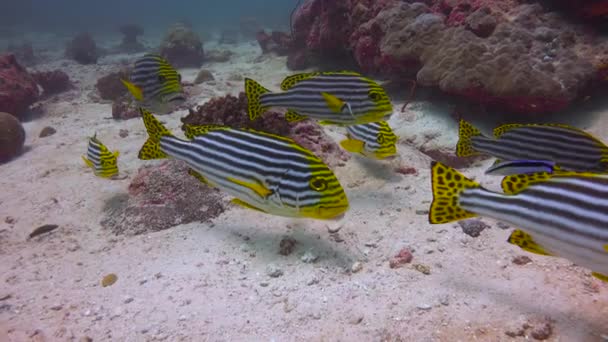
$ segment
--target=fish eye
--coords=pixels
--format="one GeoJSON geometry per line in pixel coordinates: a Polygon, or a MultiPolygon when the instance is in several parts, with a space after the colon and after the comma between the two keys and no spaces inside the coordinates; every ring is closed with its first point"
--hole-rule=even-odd
{"type": "Polygon", "coordinates": [[[316,191],[322,191],[326,190],[328,185],[326,181],[322,178],[319,177],[315,177],[311,179],[309,183],[312,189],[316,191]]]}
{"type": "Polygon", "coordinates": [[[379,93],[375,92],[371,92],[369,95],[372,100],[377,101],[381,99],[381,95],[379,93]]]}
{"type": "Polygon", "coordinates": [[[158,75],[158,81],[161,82],[165,82],[165,77],[162,75],[158,75]]]}
{"type": "Polygon", "coordinates": [[[380,144],[383,144],[385,141],[385,139],[383,135],[379,135],[377,138],[377,142],[380,144]]]}

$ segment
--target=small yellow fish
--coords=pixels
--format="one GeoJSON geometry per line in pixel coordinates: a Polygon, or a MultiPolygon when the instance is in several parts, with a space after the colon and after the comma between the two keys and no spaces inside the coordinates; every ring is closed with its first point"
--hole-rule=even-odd
{"type": "Polygon", "coordinates": [[[396,143],[398,138],[394,133],[389,125],[386,121],[381,121],[370,123],[357,125],[347,126],[348,138],[340,142],[340,145],[346,150],[353,153],[358,153],[370,158],[383,159],[391,157],[396,154],[396,143]]]}
{"type": "Polygon", "coordinates": [[[86,158],[83,154],[82,158],[86,165],[94,170],[94,175],[105,178],[110,178],[118,174],[117,158],[119,155],[119,151],[111,152],[102,142],[97,139],[95,134],[94,136],[89,138],[89,141],[86,158]]]}

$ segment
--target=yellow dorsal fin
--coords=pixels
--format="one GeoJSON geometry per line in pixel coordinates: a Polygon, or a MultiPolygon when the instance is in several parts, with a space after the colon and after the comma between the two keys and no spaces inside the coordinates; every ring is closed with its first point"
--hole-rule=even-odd
{"type": "Polygon", "coordinates": [[[477,136],[483,136],[480,130],[475,127],[471,124],[463,120],[460,120],[459,125],[459,133],[458,131],[459,138],[456,149],[456,156],[463,157],[470,156],[480,154],[473,148],[472,141],[472,137],[477,136]]]}
{"type": "Polygon", "coordinates": [[[327,105],[330,110],[336,113],[338,113],[342,112],[343,108],[344,108],[345,102],[333,95],[326,92],[321,92],[321,94],[326,102],[327,105]]]}
{"type": "Polygon", "coordinates": [[[584,172],[564,171],[556,166],[552,173],[543,172],[527,174],[518,174],[506,176],[501,183],[502,190],[507,194],[516,194],[522,191],[532,185],[547,181],[553,178],[564,177],[573,177],[573,176],[589,178],[602,177],[602,174],[597,174],[584,172]]]}
{"type": "Polygon", "coordinates": [[[192,139],[196,136],[204,135],[211,131],[216,130],[227,130],[231,128],[227,126],[217,125],[208,124],[210,125],[192,125],[186,124],[182,126],[185,135],[188,139],[192,139]]]}
{"type": "Polygon", "coordinates": [[[556,127],[573,131],[577,132],[579,134],[583,135],[592,140],[599,146],[606,148],[608,151],[608,147],[603,142],[587,132],[576,127],[564,124],[550,123],[545,124],[505,124],[498,127],[493,130],[493,134],[497,139],[505,133],[513,129],[524,127],[556,127]]]}
{"type": "Polygon", "coordinates": [[[143,101],[144,100],[143,91],[141,88],[130,82],[123,79],[121,79],[121,82],[125,85],[127,89],[132,95],[135,99],[139,101],[143,101]]]}
{"type": "Polygon", "coordinates": [[[267,213],[267,212],[263,210],[253,206],[237,198],[235,198],[231,200],[231,202],[237,205],[250,209],[258,211],[265,213],[267,213]]]}
{"type": "Polygon", "coordinates": [[[531,235],[521,230],[517,229],[512,232],[507,241],[512,244],[519,246],[522,249],[529,252],[541,255],[552,256],[552,254],[548,252],[541,246],[535,242],[531,235]]]}
{"type": "Polygon", "coordinates": [[[301,81],[312,78],[321,74],[320,72],[312,72],[310,73],[302,73],[291,75],[285,78],[281,83],[280,88],[285,91],[291,88],[296,84],[301,81]]]}
{"type": "Polygon", "coordinates": [[[477,215],[462,208],[459,203],[459,195],[466,189],[482,187],[476,182],[467,178],[454,169],[447,166],[434,160],[431,164],[431,173],[433,200],[429,212],[429,222],[435,224],[446,223],[477,216],[477,215]]]}
{"type": "Polygon", "coordinates": [[[285,117],[288,122],[298,122],[307,119],[307,117],[296,112],[296,111],[290,109],[285,113],[285,117]]]}
{"type": "Polygon", "coordinates": [[[252,182],[248,182],[234,178],[228,176],[227,180],[235,184],[237,184],[245,187],[250,189],[260,196],[261,197],[265,198],[266,197],[272,193],[273,192],[263,185],[256,183],[252,182]]]}
{"type": "Polygon", "coordinates": [[[526,125],[524,124],[505,124],[498,127],[493,130],[493,134],[495,138],[498,138],[506,132],[512,129],[522,127],[526,125]]]}
{"type": "Polygon", "coordinates": [[[354,153],[361,153],[361,151],[363,151],[365,145],[362,141],[350,138],[340,141],[340,145],[347,151],[354,153]]]}

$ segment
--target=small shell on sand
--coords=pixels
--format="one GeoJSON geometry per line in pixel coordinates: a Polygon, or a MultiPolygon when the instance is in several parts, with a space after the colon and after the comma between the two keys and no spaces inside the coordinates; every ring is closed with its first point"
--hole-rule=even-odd
{"type": "Polygon", "coordinates": [[[112,273],[108,274],[109,275],[104,276],[101,282],[102,287],[107,287],[112,285],[116,282],[118,278],[116,274],[112,273]]]}

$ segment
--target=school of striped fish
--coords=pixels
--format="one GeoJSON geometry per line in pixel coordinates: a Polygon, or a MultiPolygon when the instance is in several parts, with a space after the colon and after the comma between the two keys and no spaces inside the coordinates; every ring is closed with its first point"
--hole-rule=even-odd
{"type": "MultiPolygon", "coordinates": [[[[590,270],[595,278],[608,282],[608,146],[585,131],[564,124],[505,124],[494,129],[493,137],[486,136],[470,123],[460,120],[456,153],[460,157],[483,154],[497,158],[486,174],[503,176],[501,192],[491,191],[452,168],[436,161],[431,162],[431,190],[433,198],[429,211],[429,224],[441,224],[481,216],[504,222],[516,227],[506,240],[527,252],[564,258],[590,270]]],[[[183,161],[189,165],[189,175],[234,197],[232,203],[261,213],[281,216],[330,220],[341,219],[350,208],[348,197],[337,176],[319,157],[290,138],[260,131],[218,125],[184,126],[185,139],[179,138],[169,131],[153,114],[171,110],[186,100],[179,73],[161,56],[149,54],[137,59],[129,80],[122,81],[140,106],[140,111],[148,136],[137,156],[142,160],[172,158],[183,161]]],[[[375,81],[353,71],[303,73],[288,76],[281,82],[280,91],[271,91],[252,79],[246,78],[244,84],[250,120],[256,120],[272,107],[284,108],[286,121],[314,120],[321,124],[344,127],[346,139],[339,143],[345,150],[368,158],[381,160],[396,156],[398,138],[388,122],[393,112],[391,101],[385,90],[375,81]]],[[[108,178],[118,175],[117,152],[111,152],[95,135],[89,139],[85,164],[94,170],[96,176],[108,178]]]]}

